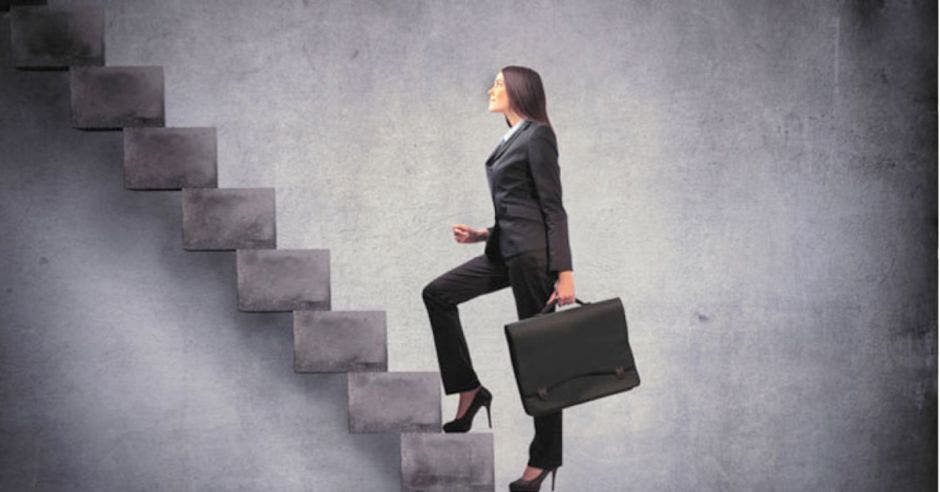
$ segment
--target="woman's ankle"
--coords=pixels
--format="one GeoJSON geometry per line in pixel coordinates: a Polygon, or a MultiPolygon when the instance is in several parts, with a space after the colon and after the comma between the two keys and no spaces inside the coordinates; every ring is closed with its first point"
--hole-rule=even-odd
{"type": "Polygon", "coordinates": [[[463,395],[472,395],[479,391],[482,387],[482,385],[478,385],[476,388],[460,392],[463,395]]]}

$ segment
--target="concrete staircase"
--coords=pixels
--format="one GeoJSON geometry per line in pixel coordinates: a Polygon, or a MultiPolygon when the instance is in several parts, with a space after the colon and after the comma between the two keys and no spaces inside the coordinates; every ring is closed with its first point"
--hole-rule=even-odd
{"type": "Polygon", "coordinates": [[[387,340],[386,317],[383,311],[330,311],[330,249],[276,249],[275,189],[271,188],[244,188],[218,189],[216,128],[165,128],[163,68],[159,66],[104,66],[104,9],[92,6],[50,7],[39,1],[0,0],[0,10],[10,10],[13,64],[16,68],[31,70],[69,70],[72,127],[83,130],[122,131],[124,138],[124,185],[129,190],[182,190],[182,248],[189,251],[236,251],[238,306],[241,311],[293,311],[294,371],[300,373],[347,373],[348,429],[351,433],[400,433],[401,489],[409,491],[494,491],[493,435],[489,433],[444,434],[441,430],[441,386],[438,372],[387,372],[387,340]]]}

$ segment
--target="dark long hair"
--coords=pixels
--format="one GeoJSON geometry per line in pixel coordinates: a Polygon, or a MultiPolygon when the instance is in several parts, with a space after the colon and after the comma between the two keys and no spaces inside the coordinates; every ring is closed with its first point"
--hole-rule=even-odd
{"type": "MultiPolygon", "coordinates": [[[[501,69],[508,98],[510,109],[524,118],[542,123],[551,126],[546,109],[546,98],[540,75],[528,67],[509,65],[501,69]]],[[[510,121],[506,118],[507,126],[511,127],[510,121]]]]}

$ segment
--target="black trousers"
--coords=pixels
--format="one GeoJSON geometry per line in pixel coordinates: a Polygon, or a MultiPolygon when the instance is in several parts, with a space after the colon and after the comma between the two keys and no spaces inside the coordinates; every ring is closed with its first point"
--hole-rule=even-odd
{"type": "MultiPolygon", "coordinates": [[[[439,276],[425,286],[422,295],[430,318],[445,394],[452,394],[477,388],[480,383],[474,370],[459,318],[458,305],[475,297],[511,286],[519,320],[536,315],[543,309],[554,288],[555,278],[547,272],[547,253],[545,249],[521,252],[509,258],[491,258],[483,253],[439,276]]],[[[528,465],[544,469],[562,465],[562,416],[560,410],[548,415],[534,418],[535,435],[530,445],[528,465]]]]}

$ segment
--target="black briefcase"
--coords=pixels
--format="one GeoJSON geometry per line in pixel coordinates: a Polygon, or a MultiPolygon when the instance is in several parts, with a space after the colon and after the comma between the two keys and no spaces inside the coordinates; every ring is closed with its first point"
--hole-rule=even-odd
{"type": "Polygon", "coordinates": [[[505,332],[518,388],[525,412],[533,416],[541,416],[574,405],[632,389],[640,384],[628,338],[627,324],[622,303],[619,297],[591,303],[575,299],[579,307],[548,313],[555,300],[534,316],[505,325],[505,332]]]}

